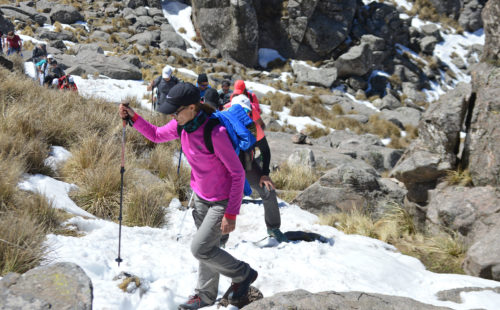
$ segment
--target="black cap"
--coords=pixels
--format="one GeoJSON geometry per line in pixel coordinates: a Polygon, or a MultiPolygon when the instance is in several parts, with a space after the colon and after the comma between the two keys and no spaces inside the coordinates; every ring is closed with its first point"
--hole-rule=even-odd
{"type": "Polygon", "coordinates": [[[197,79],[197,83],[201,83],[208,82],[208,78],[206,74],[204,73],[200,74],[199,74],[197,79]]]}
{"type": "Polygon", "coordinates": [[[157,111],[166,114],[171,114],[175,112],[182,106],[186,106],[200,102],[200,92],[197,87],[190,83],[179,83],[173,86],[167,95],[165,101],[157,107],[157,111]]]}
{"type": "Polygon", "coordinates": [[[214,89],[212,88],[208,88],[205,93],[204,98],[204,104],[207,104],[214,108],[216,110],[218,110],[220,105],[219,102],[220,98],[218,92],[214,89]]]}

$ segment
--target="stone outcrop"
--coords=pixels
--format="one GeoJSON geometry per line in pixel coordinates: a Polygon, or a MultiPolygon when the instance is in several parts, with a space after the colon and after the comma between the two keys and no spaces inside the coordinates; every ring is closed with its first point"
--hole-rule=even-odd
{"type": "Polygon", "coordinates": [[[256,12],[251,0],[231,1],[216,0],[210,2],[199,0],[193,0],[193,16],[196,27],[206,47],[212,49],[216,48],[221,52],[222,56],[238,61],[248,66],[252,66],[257,63],[258,47],[258,28],[256,12]]]}
{"type": "Polygon", "coordinates": [[[296,290],[289,292],[279,293],[269,297],[256,301],[245,307],[245,310],[250,310],[265,309],[269,310],[294,309],[298,310],[313,309],[375,310],[443,310],[451,308],[439,307],[422,303],[409,298],[370,293],[358,292],[336,292],[334,291],[322,292],[314,294],[304,290],[296,290]]]}
{"type": "Polygon", "coordinates": [[[500,186],[500,143],[500,128],[498,125],[500,122],[500,68],[483,63],[475,67],[472,72],[473,80],[473,87],[477,97],[476,98],[470,121],[470,128],[466,139],[464,151],[464,161],[468,166],[474,185],[479,186],[489,185],[500,186]]]}
{"type": "Polygon", "coordinates": [[[430,105],[428,109],[423,115],[418,128],[419,136],[407,149],[391,173],[395,177],[404,183],[408,190],[408,200],[424,205],[428,199],[427,190],[434,188],[439,178],[445,175],[447,170],[455,169],[460,142],[460,131],[464,121],[470,99],[472,94],[470,85],[462,83],[453,90],[442,96],[440,100],[430,105]]]}
{"type": "Polygon", "coordinates": [[[304,209],[315,214],[323,214],[343,212],[349,212],[355,210],[362,210],[367,212],[375,218],[384,213],[386,206],[392,203],[402,204],[405,192],[393,193],[384,183],[380,181],[380,177],[374,169],[364,162],[359,160],[349,164],[343,164],[326,172],[321,178],[298,195],[292,202],[304,209]]]}
{"type": "Polygon", "coordinates": [[[66,24],[70,24],[74,23],[78,21],[84,21],[84,18],[82,14],[74,7],[70,5],[66,5],[58,4],[54,6],[50,13],[50,18],[53,23],[57,21],[58,22],[66,24]]]}
{"type": "Polygon", "coordinates": [[[489,0],[486,5],[482,12],[482,18],[484,27],[485,37],[485,43],[482,58],[485,60],[497,61],[497,65],[500,61],[500,0],[489,0]]]}
{"type": "Polygon", "coordinates": [[[78,265],[71,263],[57,263],[51,265],[39,267],[33,269],[21,275],[14,273],[8,274],[0,280],[0,309],[21,310],[59,309],[62,310],[92,310],[93,288],[91,280],[82,269],[78,265]]]}

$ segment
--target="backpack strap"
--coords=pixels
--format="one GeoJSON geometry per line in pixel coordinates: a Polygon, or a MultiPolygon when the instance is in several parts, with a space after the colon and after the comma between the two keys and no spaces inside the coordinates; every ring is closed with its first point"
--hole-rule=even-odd
{"type": "Polygon", "coordinates": [[[220,123],[219,119],[215,118],[210,118],[204,128],[204,141],[207,148],[209,152],[213,154],[214,150],[212,138],[211,134],[213,130],[216,125],[220,124],[220,123]]]}
{"type": "Polygon", "coordinates": [[[177,126],[177,132],[180,140],[181,134],[183,129],[182,126],[178,125],[177,126]]]}

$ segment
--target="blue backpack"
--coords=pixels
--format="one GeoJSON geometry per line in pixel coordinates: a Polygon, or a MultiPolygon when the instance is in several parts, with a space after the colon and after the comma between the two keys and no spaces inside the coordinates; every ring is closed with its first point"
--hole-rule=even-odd
{"type": "MultiPolygon", "coordinates": [[[[253,151],[256,141],[256,129],[255,124],[245,111],[240,105],[234,105],[225,111],[215,111],[210,117],[204,129],[204,142],[209,152],[213,154],[214,150],[212,138],[212,132],[215,126],[219,124],[225,127],[234,149],[240,160],[245,170],[250,170],[251,168],[253,157],[253,151]]],[[[244,194],[248,196],[252,193],[251,187],[246,179],[245,181],[244,194]]],[[[182,128],[178,125],[178,134],[180,135],[182,128]]]]}

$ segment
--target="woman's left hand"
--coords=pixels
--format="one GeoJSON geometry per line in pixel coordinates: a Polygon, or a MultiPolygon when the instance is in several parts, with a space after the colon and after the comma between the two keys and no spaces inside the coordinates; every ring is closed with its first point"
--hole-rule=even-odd
{"type": "Polygon", "coordinates": [[[225,217],[223,217],[221,225],[222,234],[228,234],[233,231],[234,231],[236,224],[236,220],[232,220],[225,217]]]}

